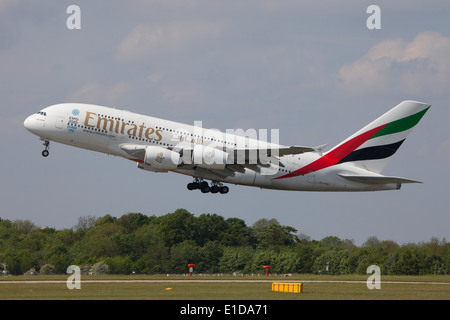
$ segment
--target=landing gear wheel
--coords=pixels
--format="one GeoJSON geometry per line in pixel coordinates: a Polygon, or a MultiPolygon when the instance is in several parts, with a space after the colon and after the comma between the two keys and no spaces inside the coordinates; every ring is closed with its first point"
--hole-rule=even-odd
{"type": "Polygon", "coordinates": [[[214,185],[210,187],[210,192],[214,194],[219,192],[220,190],[220,188],[218,186],[214,185]]]}
{"type": "Polygon", "coordinates": [[[45,148],[42,152],[42,156],[45,157],[47,157],[49,155],[49,151],[48,151],[50,143],[50,141],[46,140],[43,145],[45,146],[45,148]]]}
{"type": "Polygon", "coordinates": [[[205,181],[204,181],[200,183],[200,189],[206,189],[208,187],[209,189],[209,186],[207,182],[205,181]]]}
{"type": "Polygon", "coordinates": [[[229,192],[229,188],[228,187],[223,185],[220,181],[214,181],[213,179],[212,184],[212,185],[210,188],[210,192],[213,193],[218,193],[225,194],[229,192]]]}
{"type": "MultiPolygon", "coordinates": [[[[197,177],[192,183],[188,183],[187,185],[187,189],[189,190],[193,190],[200,189],[201,187],[201,183],[199,179],[197,177]]],[[[208,184],[205,182],[207,187],[208,184]]]]}
{"type": "Polygon", "coordinates": [[[188,191],[189,190],[193,190],[197,188],[195,187],[194,183],[188,183],[187,186],[188,191]]]}
{"type": "Polygon", "coordinates": [[[206,193],[210,192],[210,187],[208,185],[204,186],[206,185],[202,185],[200,189],[202,193],[206,193]]]}
{"type": "Polygon", "coordinates": [[[223,185],[220,181],[213,180],[211,186],[207,182],[200,178],[195,178],[193,182],[187,184],[187,189],[190,190],[194,190],[199,189],[203,193],[209,193],[209,192],[214,194],[218,193],[225,194],[229,192],[229,188],[228,187],[223,185]]]}
{"type": "Polygon", "coordinates": [[[221,194],[225,194],[229,192],[229,188],[227,186],[223,186],[219,188],[219,191],[221,194]]]}

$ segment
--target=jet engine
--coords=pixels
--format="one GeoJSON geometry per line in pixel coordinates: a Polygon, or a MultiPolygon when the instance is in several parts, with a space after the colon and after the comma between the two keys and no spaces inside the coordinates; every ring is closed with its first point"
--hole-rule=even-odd
{"type": "Polygon", "coordinates": [[[173,170],[177,168],[181,161],[180,154],[176,152],[160,147],[154,146],[147,146],[145,150],[144,164],[145,164],[146,170],[155,171],[162,171],[173,170]]]}

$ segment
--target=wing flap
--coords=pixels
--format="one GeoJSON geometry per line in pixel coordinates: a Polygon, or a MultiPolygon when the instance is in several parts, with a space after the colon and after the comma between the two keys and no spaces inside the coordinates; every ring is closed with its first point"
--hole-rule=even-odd
{"type": "Polygon", "coordinates": [[[233,150],[234,152],[233,164],[237,164],[254,170],[254,165],[259,165],[265,167],[270,167],[271,163],[284,167],[284,166],[279,160],[279,158],[286,155],[306,153],[307,152],[318,152],[318,149],[316,148],[301,146],[292,146],[288,147],[280,146],[281,147],[259,148],[237,148],[233,150]]]}
{"type": "Polygon", "coordinates": [[[313,152],[317,151],[321,146],[316,148],[303,146],[292,146],[288,147],[280,146],[281,147],[258,148],[238,148],[234,149],[235,156],[240,156],[245,155],[246,158],[248,158],[250,154],[255,153],[260,153],[260,154],[264,153],[268,156],[281,156],[293,154],[299,154],[307,152],[313,152]]]}

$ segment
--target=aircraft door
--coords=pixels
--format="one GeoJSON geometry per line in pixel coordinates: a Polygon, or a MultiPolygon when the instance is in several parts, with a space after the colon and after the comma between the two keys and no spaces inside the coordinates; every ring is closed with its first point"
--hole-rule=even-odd
{"type": "Polygon", "coordinates": [[[63,128],[63,126],[65,119],[63,116],[58,116],[55,123],[56,128],[61,129],[63,128]]]}

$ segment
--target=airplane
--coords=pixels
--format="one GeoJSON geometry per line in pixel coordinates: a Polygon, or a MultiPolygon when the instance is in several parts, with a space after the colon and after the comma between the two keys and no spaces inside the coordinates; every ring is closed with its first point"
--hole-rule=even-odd
{"type": "Polygon", "coordinates": [[[42,156],[47,157],[49,153],[50,141],[121,157],[136,162],[139,169],[155,172],[175,172],[193,177],[193,181],[186,185],[189,190],[199,190],[203,193],[229,193],[229,188],[225,183],[257,187],[267,189],[302,191],[338,191],[342,192],[391,190],[400,189],[402,184],[422,182],[395,176],[385,176],[380,173],[405,140],[407,136],[430,108],[430,104],[409,100],[405,100],[326,152],[324,152],[325,144],[317,147],[279,145],[254,136],[203,128],[148,116],[123,110],[90,104],[74,103],[55,104],[27,117],[24,122],[24,127],[45,142],[42,156]]]}

